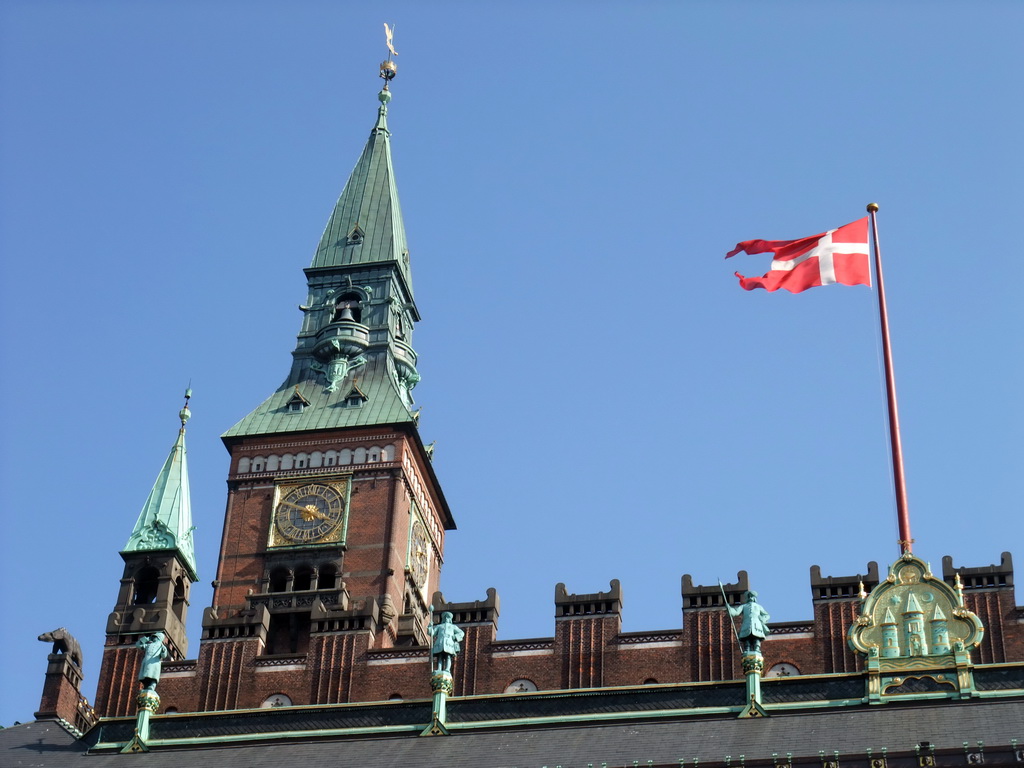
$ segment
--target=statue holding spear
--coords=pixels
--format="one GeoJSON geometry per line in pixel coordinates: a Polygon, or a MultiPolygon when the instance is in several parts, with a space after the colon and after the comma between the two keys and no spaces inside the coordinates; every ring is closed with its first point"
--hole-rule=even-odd
{"type": "Polygon", "coordinates": [[[744,655],[754,654],[761,655],[761,642],[769,633],[767,622],[771,616],[757,601],[757,593],[749,589],[745,594],[745,602],[738,606],[729,605],[721,580],[718,580],[726,607],[731,617],[742,617],[741,626],[738,632],[731,621],[737,640],[744,655]]]}

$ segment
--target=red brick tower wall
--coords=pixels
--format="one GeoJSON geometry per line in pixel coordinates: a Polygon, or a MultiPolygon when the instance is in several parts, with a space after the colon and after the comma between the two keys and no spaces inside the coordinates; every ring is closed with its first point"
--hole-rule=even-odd
{"type": "Polygon", "coordinates": [[[820,673],[856,672],[863,668],[861,659],[847,644],[847,631],[859,613],[861,592],[867,593],[878,584],[878,562],[868,562],[867,574],[839,577],[822,577],[820,567],[816,565],[810,568],[810,577],[814,610],[814,634],[818,641],[819,660],[817,664],[807,667],[798,665],[801,671],[810,670],[820,673]]]}
{"type": "Polygon", "coordinates": [[[47,658],[47,669],[39,709],[34,715],[37,719],[54,718],[63,720],[82,731],[86,730],[96,721],[92,709],[81,694],[80,688],[83,677],[82,670],[67,653],[50,653],[47,658]]]}
{"type": "Polygon", "coordinates": [[[134,647],[136,637],[120,638],[108,636],[103,655],[95,700],[95,711],[102,716],[125,716],[135,713],[135,701],[139,688],[137,680],[140,656],[140,650],[134,647]]]}
{"type": "Polygon", "coordinates": [[[980,647],[972,654],[976,663],[996,663],[1021,660],[1024,656],[1024,612],[1017,607],[1013,585],[1012,555],[1008,552],[1002,552],[1000,564],[981,567],[954,567],[951,555],[943,558],[943,579],[953,587],[956,583],[956,577],[960,577],[966,607],[978,615],[985,627],[985,635],[980,647]]]}

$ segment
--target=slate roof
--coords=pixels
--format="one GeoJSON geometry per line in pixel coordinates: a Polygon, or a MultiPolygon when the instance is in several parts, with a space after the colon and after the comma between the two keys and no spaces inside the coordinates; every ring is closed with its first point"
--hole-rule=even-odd
{"type": "Polygon", "coordinates": [[[766,719],[737,719],[734,715],[601,724],[568,722],[557,726],[461,731],[446,737],[419,737],[412,732],[345,738],[329,737],[262,743],[213,743],[123,756],[111,751],[86,753],[86,744],[76,739],[55,721],[39,721],[0,731],[0,766],[15,768],[21,766],[99,768],[175,768],[214,762],[221,768],[276,768],[280,765],[443,768],[517,768],[609,766],[680,766],[680,761],[703,766],[724,766],[729,755],[732,768],[739,768],[741,754],[746,765],[772,765],[772,754],[792,753],[794,762],[821,765],[819,751],[830,757],[838,750],[842,766],[867,765],[866,750],[870,747],[877,758],[885,746],[891,759],[900,753],[913,755],[914,746],[926,741],[949,757],[937,759],[938,765],[967,765],[962,746],[966,740],[973,751],[981,741],[989,754],[988,764],[1007,764],[990,757],[999,747],[1005,756],[1012,739],[1024,740],[1024,701],[1020,698],[867,706],[776,714],[766,719]]]}
{"type": "MultiPolygon", "coordinates": [[[[671,717],[735,716],[746,702],[746,685],[740,681],[688,683],[634,687],[558,690],[518,694],[482,695],[450,698],[447,703],[447,727],[460,733],[479,728],[548,726],[569,722],[603,723],[625,718],[634,720],[671,717]]],[[[150,740],[168,745],[185,740],[249,739],[255,735],[265,739],[305,736],[356,736],[385,731],[418,733],[431,718],[431,704],[427,699],[397,702],[302,706],[279,709],[237,710],[221,712],[180,714],[156,717],[151,722],[150,740]]],[[[814,707],[844,708],[863,705],[866,681],[860,673],[777,678],[763,681],[764,701],[776,714],[814,707]]],[[[123,744],[131,739],[135,725],[134,717],[106,718],[91,735],[98,744],[123,744]]],[[[1019,684],[1023,666],[1009,679],[1019,684]]]]}

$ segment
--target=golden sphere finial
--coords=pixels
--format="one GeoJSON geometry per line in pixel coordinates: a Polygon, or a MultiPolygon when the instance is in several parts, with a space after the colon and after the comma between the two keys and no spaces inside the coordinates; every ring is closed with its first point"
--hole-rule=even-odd
{"type": "Polygon", "coordinates": [[[867,205],[866,210],[871,213],[876,213],[879,209],[879,204],[872,202],[867,205]]]}

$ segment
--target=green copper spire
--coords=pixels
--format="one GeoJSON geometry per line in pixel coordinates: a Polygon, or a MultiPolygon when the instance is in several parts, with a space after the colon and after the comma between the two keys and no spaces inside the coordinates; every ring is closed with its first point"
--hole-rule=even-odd
{"type": "Polygon", "coordinates": [[[185,441],[185,425],[191,415],[188,406],[192,389],[186,389],[185,404],[179,414],[181,425],[177,438],[140,514],[133,531],[123,551],[128,552],[176,550],[189,571],[193,581],[197,579],[194,549],[185,441]]]}
{"type": "Polygon", "coordinates": [[[416,424],[418,414],[411,393],[420,378],[412,342],[413,324],[420,319],[414,300],[406,238],[393,172],[387,114],[391,93],[388,86],[397,69],[391,59],[381,64],[380,74],[386,84],[377,96],[380,104],[369,138],[331,214],[306,275],[308,286],[307,302],[299,307],[304,316],[288,377],[269,398],[222,436],[226,439],[254,435],[405,423],[416,424]]]}
{"type": "Polygon", "coordinates": [[[367,143],[333,210],[312,261],[311,268],[335,267],[345,265],[394,262],[409,294],[412,290],[407,243],[391,158],[390,133],[387,123],[387,105],[391,99],[390,90],[380,91],[378,116],[367,143]]]}

